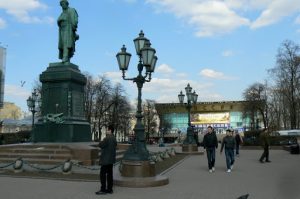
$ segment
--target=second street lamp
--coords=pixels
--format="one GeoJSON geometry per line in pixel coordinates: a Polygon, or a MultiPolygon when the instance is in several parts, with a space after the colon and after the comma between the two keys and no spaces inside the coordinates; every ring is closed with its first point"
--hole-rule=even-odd
{"type": "MultiPolygon", "coordinates": [[[[195,91],[193,92],[192,93],[192,88],[189,83],[185,89],[187,98],[187,102],[185,105],[186,110],[187,108],[188,114],[188,125],[186,138],[183,143],[183,151],[198,151],[196,140],[194,138],[194,129],[191,124],[191,117],[190,119],[192,105],[197,103],[197,100],[198,96],[195,91]]],[[[184,99],[185,95],[181,91],[178,96],[179,102],[182,104],[184,104],[184,99]]]]}
{"type": "Polygon", "coordinates": [[[38,109],[41,105],[41,100],[42,99],[38,98],[38,94],[36,89],[34,89],[34,92],[33,90],[32,95],[28,97],[27,101],[27,105],[29,109],[30,112],[32,112],[32,131],[34,127],[35,116],[35,114],[38,110],[38,109]]]}

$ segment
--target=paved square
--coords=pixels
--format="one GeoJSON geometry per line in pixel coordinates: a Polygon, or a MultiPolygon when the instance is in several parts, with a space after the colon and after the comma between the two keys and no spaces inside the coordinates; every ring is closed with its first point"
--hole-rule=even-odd
{"type": "Polygon", "coordinates": [[[0,177],[0,188],[1,198],[10,199],[80,199],[113,198],[132,199],[137,198],[148,199],[159,198],[170,199],[234,199],[241,195],[249,193],[249,199],[300,199],[300,155],[290,155],[287,151],[279,150],[270,150],[270,157],[273,163],[259,163],[258,159],[262,152],[259,150],[241,150],[241,156],[236,159],[236,163],[232,173],[226,173],[225,159],[224,154],[221,157],[218,151],[216,161],[216,172],[209,173],[207,167],[206,155],[199,156],[189,156],[175,167],[163,174],[169,177],[170,183],[166,186],[150,188],[136,188],[114,187],[114,194],[110,195],[98,196],[93,193],[99,189],[99,182],[77,182],[40,179],[17,178],[7,177],[0,177]]]}

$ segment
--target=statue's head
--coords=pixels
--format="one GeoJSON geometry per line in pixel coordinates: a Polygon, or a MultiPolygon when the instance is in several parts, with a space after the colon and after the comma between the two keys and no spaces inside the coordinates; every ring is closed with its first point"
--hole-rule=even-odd
{"type": "Polygon", "coordinates": [[[69,4],[68,0],[60,0],[60,4],[61,6],[65,5],[68,6],[69,4]]]}

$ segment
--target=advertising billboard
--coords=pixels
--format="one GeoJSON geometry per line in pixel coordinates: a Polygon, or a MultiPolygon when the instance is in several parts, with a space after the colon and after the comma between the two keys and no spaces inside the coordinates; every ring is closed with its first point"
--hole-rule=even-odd
{"type": "Polygon", "coordinates": [[[6,48],[4,48],[0,46],[0,108],[3,108],[4,98],[4,88],[5,76],[6,60],[6,48]]]}
{"type": "Polygon", "coordinates": [[[230,122],[230,113],[228,112],[224,112],[222,113],[203,113],[193,114],[191,118],[191,122],[196,125],[199,124],[229,124],[230,122]]]}

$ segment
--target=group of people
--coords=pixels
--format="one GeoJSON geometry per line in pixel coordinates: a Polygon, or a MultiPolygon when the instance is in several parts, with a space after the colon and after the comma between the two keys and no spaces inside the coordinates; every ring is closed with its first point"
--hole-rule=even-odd
{"type": "MultiPolygon", "coordinates": [[[[235,160],[235,155],[239,157],[239,145],[243,143],[243,139],[242,138],[238,132],[234,136],[234,131],[227,128],[226,132],[226,136],[223,138],[220,151],[220,154],[222,154],[224,147],[225,149],[226,163],[227,168],[227,172],[231,172],[231,169],[232,171],[235,160]]],[[[216,134],[211,126],[209,126],[205,135],[203,139],[203,146],[206,150],[207,155],[209,172],[211,173],[215,171],[215,158],[216,150],[218,147],[218,140],[216,134]]]]}
{"type": "MultiPolygon", "coordinates": [[[[226,135],[222,140],[220,152],[220,154],[222,154],[224,147],[225,149],[226,165],[228,173],[232,171],[235,160],[235,156],[239,157],[239,149],[240,145],[244,142],[241,136],[238,132],[234,133],[234,131],[230,129],[226,129],[226,135]]],[[[203,146],[206,150],[207,155],[209,172],[211,172],[211,173],[215,171],[215,156],[216,150],[218,147],[218,140],[216,134],[211,126],[209,126],[205,135],[203,139],[203,146]]],[[[264,129],[259,138],[260,140],[261,145],[263,148],[263,152],[259,160],[262,163],[270,163],[269,156],[269,152],[270,144],[269,135],[267,129],[264,129]]]]}
{"type": "MultiPolygon", "coordinates": [[[[96,192],[97,195],[108,194],[113,194],[113,165],[116,161],[116,151],[117,143],[116,139],[113,134],[114,130],[113,125],[108,125],[106,132],[106,136],[103,140],[99,142],[99,146],[101,149],[101,154],[99,162],[101,166],[100,175],[100,179],[101,185],[100,190],[96,192]]],[[[239,157],[239,146],[244,142],[241,136],[238,132],[234,133],[234,131],[230,129],[226,129],[226,136],[222,139],[220,153],[221,155],[225,148],[226,165],[228,174],[232,171],[235,160],[235,156],[239,157]]],[[[209,172],[211,173],[215,171],[215,165],[216,149],[218,149],[218,140],[213,128],[209,126],[205,135],[203,139],[203,146],[206,150],[207,155],[209,172]]],[[[269,151],[270,143],[268,138],[268,134],[265,129],[261,134],[260,138],[264,151],[259,161],[262,163],[267,162],[271,162],[269,159],[269,151]]]]}

